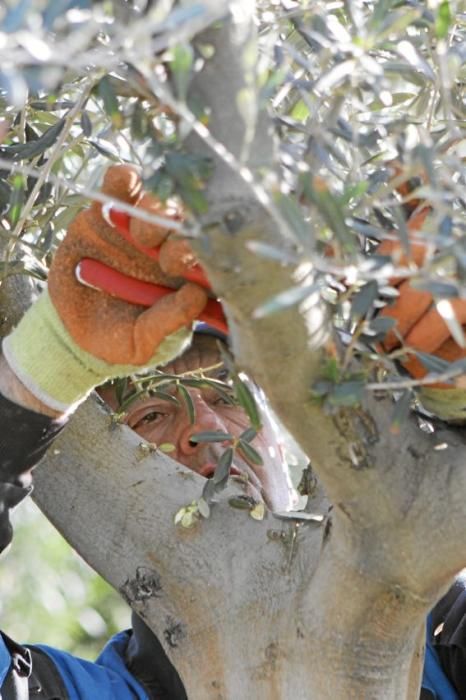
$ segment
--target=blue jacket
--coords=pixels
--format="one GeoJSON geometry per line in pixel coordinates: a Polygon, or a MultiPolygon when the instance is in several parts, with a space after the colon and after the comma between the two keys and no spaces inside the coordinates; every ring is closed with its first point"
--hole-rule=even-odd
{"type": "MultiPolygon", "coordinates": [[[[50,657],[58,670],[68,695],[67,700],[136,700],[156,700],[155,696],[147,692],[143,686],[126,667],[125,656],[131,633],[127,631],[118,634],[109,641],[95,662],[91,662],[45,645],[36,646],[50,657]]],[[[432,616],[429,616],[428,623],[426,652],[421,697],[430,700],[460,700],[466,696],[457,693],[448,679],[442,667],[437,653],[432,642],[432,616]]],[[[11,654],[0,636],[0,687],[2,686],[11,665],[11,654]]]]}
{"type": "MultiPolygon", "coordinates": [[[[432,615],[429,615],[427,620],[425,656],[422,683],[422,689],[427,698],[432,697],[433,700],[459,700],[460,697],[448,679],[441,665],[439,657],[433,643],[433,626],[432,615]]],[[[466,676],[466,667],[464,670],[466,676]]]]}
{"type": "MultiPolygon", "coordinates": [[[[68,695],[67,700],[120,700],[152,700],[143,687],[130,672],[125,665],[125,653],[131,632],[121,632],[112,638],[107,644],[95,662],[91,662],[74,656],[66,652],[44,645],[36,646],[48,655],[53,661],[58,670],[68,695]]],[[[11,656],[4,640],[0,636],[0,688],[3,684],[11,665],[11,656]]]]}

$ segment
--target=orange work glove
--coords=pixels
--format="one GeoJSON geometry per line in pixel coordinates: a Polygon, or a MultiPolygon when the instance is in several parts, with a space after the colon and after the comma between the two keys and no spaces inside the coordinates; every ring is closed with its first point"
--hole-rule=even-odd
{"type": "MultiPolygon", "coordinates": [[[[429,292],[415,289],[407,279],[390,280],[398,290],[399,296],[392,305],[385,307],[379,314],[396,320],[396,327],[388,333],[383,343],[383,348],[389,352],[404,346],[408,352],[408,356],[400,362],[411,376],[418,379],[428,374],[428,370],[412,350],[430,354],[449,362],[453,362],[466,358],[466,350],[455,341],[445,321],[437,310],[433,296],[429,292]]],[[[466,374],[453,380],[455,384],[437,383],[424,386],[420,389],[420,398],[425,407],[442,419],[457,422],[466,421],[466,374]]],[[[426,258],[427,248],[425,244],[411,241],[409,258],[403,253],[401,243],[397,241],[383,241],[376,250],[378,254],[392,257],[396,265],[406,265],[410,263],[421,266],[426,258]]],[[[427,205],[408,220],[407,228],[411,233],[420,230],[430,211],[427,205]]],[[[458,323],[465,328],[466,322],[466,299],[449,299],[458,323]]]]}
{"type": "MultiPolygon", "coordinates": [[[[90,208],[80,213],[69,227],[66,238],[58,249],[49,272],[48,288],[51,300],[69,333],[81,348],[111,364],[124,364],[143,365],[149,362],[159,344],[170,334],[190,324],[199,316],[207,301],[207,293],[197,285],[186,283],[173,293],[164,297],[147,311],[116,298],[100,294],[79,283],[75,273],[76,267],[84,257],[96,259],[125,274],[147,282],[166,284],[169,275],[180,275],[192,262],[193,255],[187,256],[186,243],[182,241],[169,242],[170,230],[155,226],[135,218],[131,219],[131,233],[136,242],[154,246],[163,242],[159,265],[121,237],[102,215],[102,204],[94,201],[90,208]],[[164,254],[164,247],[172,249],[175,242],[176,247],[172,254],[164,254]],[[183,254],[187,260],[183,263],[183,254]]],[[[114,198],[139,207],[149,212],[179,220],[180,212],[167,212],[158,199],[142,191],[142,183],[136,171],[129,166],[111,166],[105,175],[102,192],[114,198]]]]}
{"type": "MultiPolygon", "coordinates": [[[[132,218],[129,226],[136,245],[161,245],[159,261],[150,258],[129,242],[104,217],[100,203],[94,202],[89,209],[82,211],[71,224],[65,239],[58,249],[50,269],[48,289],[25,315],[16,329],[3,341],[3,351],[9,365],[27,388],[45,404],[58,411],[65,411],[86,396],[93,387],[112,377],[128,375],[149,366],[166,363],[186,347],[190,339],[192,322],[199,317],[207,302],[207,291],[200,286],[171,275],[181,276],[194,265],[193,254],[184,242],[170,239],[170,230],[132,218]],[[83,259],[93,259],[141,282],[161,284],[179,288],[157,300],[150,308],[129,303],[79,282],[79,265],[83,259]]],[[[141,180],[135,170],[128,166],[112,166],[106,173],[102,190],[105,194],[162,216],[180,219],[180,212],[167,210],[156,198],[143,192],[141,180]]]]}

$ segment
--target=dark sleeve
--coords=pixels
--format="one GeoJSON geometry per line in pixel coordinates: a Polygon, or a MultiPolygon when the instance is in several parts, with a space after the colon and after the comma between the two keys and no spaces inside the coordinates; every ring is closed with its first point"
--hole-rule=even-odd
{"type": "Polygon", "coordinates": [[[126,650],[126,666],[147,692],[150,700],[187,700],[187,696],[180,678],[175,668],[171,663],[158,639],[140,617],[133,612],[132,617],[133,631],[126,650]]]}
{"type": "Polygon", "coordinates": [[[460,700],[466,700],[466,579],[459,578],[435,607],[432,612],[433,628],[433,643],[444,671],[458,693],[460,700]]]}
{"type": "Polygon", "coordinates": [[[40,460],[53,440],[58,434],[64,425],[63,421],[57,421],[41,414],[36,413],[11,402],[0,394],[0,552],[10,543],[12,536],[12,530],[9,518],[9,510],[15,506],[31,491],[29,470],[40,460]]]}

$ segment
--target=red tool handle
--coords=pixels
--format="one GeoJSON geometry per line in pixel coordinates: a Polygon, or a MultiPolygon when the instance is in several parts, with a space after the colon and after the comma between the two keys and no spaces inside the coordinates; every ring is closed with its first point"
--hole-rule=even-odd
{"type": "MultiPolygon", "coordinates": [[[[124,301],[141,306],[150,307],[159,299],[166,295],[175,292],[171,288],[142,281],[124,274],[110,267],[99,261],[89,258],[83,258],[76,268],[76,277],[82,284],[107,293],[124,301]]],[[[223,333],[228,334],[228,328],[221,303],[213,299],[209,299],[199,319],[215,328],[223,333]]]]}
{"type": "MultiPolygon", "coordinates": [[[[102,213],[106,221],[117,230],[120,235],[134,247],[147,256],[157,260],[159,259],[160,247],[148,247],[138,244],[133,238],[130,231],[130,215],[125,212],[120,211],[111,206],[103,206],[102,213]]],[[[196,264],[182,275],[188,281],[193,282],[206,289],[211,290],[210,284],[200,264],[196,264]]]]}

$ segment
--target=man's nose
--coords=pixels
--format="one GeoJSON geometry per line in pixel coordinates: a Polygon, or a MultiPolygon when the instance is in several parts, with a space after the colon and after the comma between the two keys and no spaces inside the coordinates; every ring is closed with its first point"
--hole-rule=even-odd
{"type": "Polygon", "coordinates": [[[187,455],[193,454],[204,447],[204,443],[196,443],[191,441],[191,438],[194,434],[207,431],[215,431],[228,432],[224,423],[220,417],[216,413],[215,408],[206,403],[201,396],[191,394],[195,410],[195,420],[194,424],[190,424],[188,414],[186,417],[186,424],[181,433],[179,443],[179,449],[182,454],[187,455]]]}

